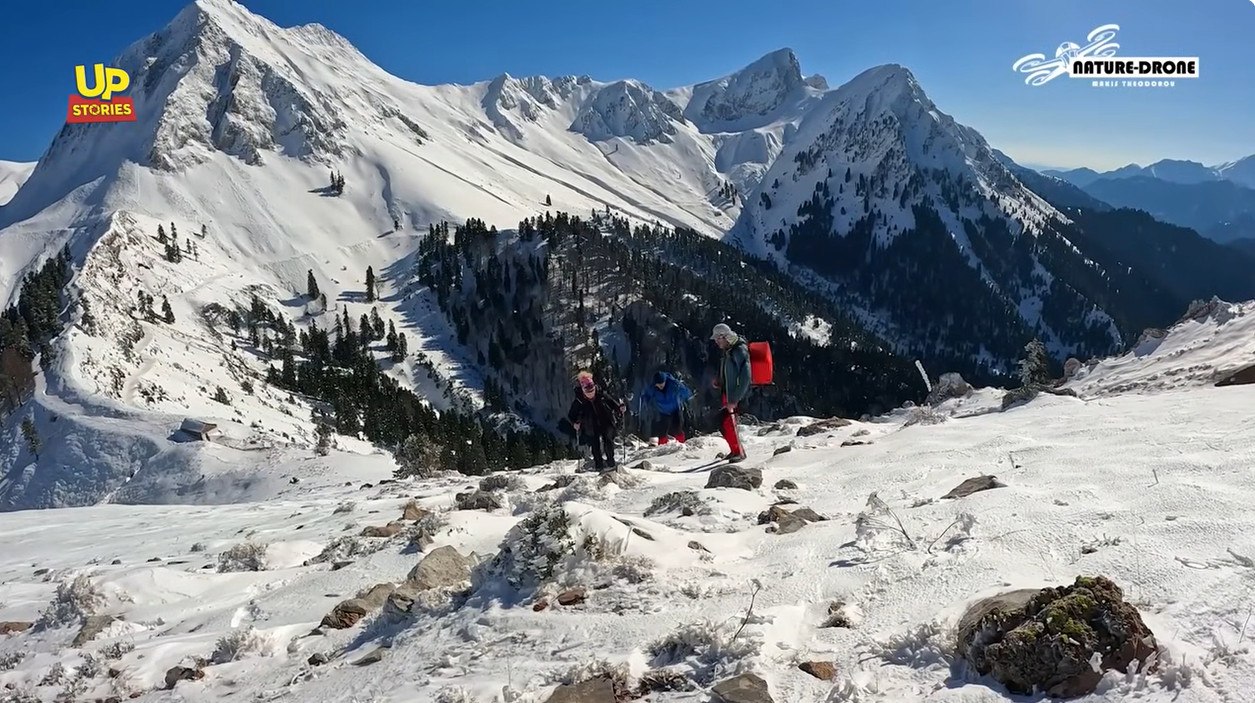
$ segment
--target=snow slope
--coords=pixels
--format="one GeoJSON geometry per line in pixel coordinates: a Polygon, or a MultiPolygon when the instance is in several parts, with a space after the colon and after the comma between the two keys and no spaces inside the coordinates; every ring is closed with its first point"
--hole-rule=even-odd
{"type": "Polygon", "coordinates": [[[25,181],[34,167],[35,163],[23,163],[0,160],[0,206],[9,201],[25,181]]]}
{"type": "MultiPolygon", "coordinates": [[[[334,604],[375,583],[402,581],[422,554],[406,553],[404,538],[374,540],[383,548],[333,572],[329,564],[301,565],[334,539],[397,518],[409,497],[438,512],[475,480],[464,477],[358,487],[330,474],[301,482],[273,500],[227,506],[104,506],[0,515],[0,620],[34,620],[66,579],[85,573],[106,598],[101,611],[123,617],[82,648],[66,646],[78,628],[57,628],[0,638],[0,658],[26,653],[11,670],[0,671],[0,684],[47,701],[73,685],[85,699],[142,692],[141,701],[207,700],[231,696],[267,700],[544,702],[557,683],[608,660],[639,676],[651,664],[650,646],[671,635],[723,648],[657,660],[702,682],[700,687],[744,669],[764,676],[776,701],[1007,701],[1000,687],[951,667],[953,627],[966,602],[1000,589],[1070,583],[1076,575],[1104,574],[1115,580],[1139,609],[1163,648],[1161,669],[1151,674],[1108,674],[1088,701],[1239,701],[1255,684],[1255,657],[1242,640],[1255,538],[1255,482],[1247,468],[1255,458],[1246,415],[1250,392],[1240,387],[1187,389],[1090,401],[1048,395],[1005,413],[994,412],[999,394],[987,390],[947,404],[936,414],[909,410],[804,438],[793,436],[805,417],[746,431],[752,464],[765,471],[761,490],[706,489],[707,472],[691,470],[723,446],[717,438],[696,438],[686,448],[634,449],[654,470],[629,469],[604,486],[585,476],[566,489],[537,491],[573,467],[563,464],[525,473],[501,511],[450,511],[434,542],[479,555],[485,567],[518,522],[556,499],[570,519],[573,543],[599,539],[611,556],[602,561],[576,556],[558,563],[555,584],[516,591],[484,569],[469,600],[393,621],[374,615],[352,629],[308,635],[334,604]],[[213,653],[220,637],[252,628],[255,637],[234,662],[206,666],[204,678],[160,692],[167,669],[213,653]],[[789,535],[769,534],[755,517],[783,495],[830,518],[789,535]],[[875,491],[900,518],[915,546],[890,531],[858,536],[854,519],[875,491]],[[224,550],[245,540],[267,544],[264,571],[220,574],[210,567],[224,550]],[[965,478],[993,473],[1008,486],[953,501],[939,498],[965,478]],[[696,515],[650,511],[655,499],[678,490],[697,494],[696,515]],[[839,679],[827,684],[798,671],[798,661],[835,661],[839,679]],[[844,600],[853,628],[820,629],[831,601],[844,600]],[[586,586],[587,602],[569,607],[551,603],[560,586],[586,586]],[[83,652],[97,653],[98,672],[74,685],[83,652]],[[379,645],[391,646],[377,664],[353,666],[379,645]],[[66,672],[62,682],[37,688],[59,662],[66,672]],[[135,647],[106,662],[100,658],[119,641],[135,647]],[[322,667],[305,663],[315,652],[331,656],[322,667]],[[796,482],[797,490],[772,490],[781,478],[796,482]],[[952,524],[964,514],[976,518],[969,530],[952,524]],[[543,596],[552,604],[536,613],[531,604],[543,596]],[[870,444],[840,446],[853,437],[870,444]]],[[[656,694],[656,701],[706,701],[708,693],[656,694]]]]}
{"type": "Polygon", "coordinates": [[[1209,386],[1248,366],[1255,364],[1255,348],[1250,343],[1255,336],[1255,302],[1231,303],[1214,299],[1196,303],[1181,320],[1167,330],[1150,330],[1124,355],[1095,361],[1081,371],[1065,385],[1086,397],[1132,392],[1143,393],[1169,389],[1209,386]]]}
{"type": "MultiPolygon", "coordinates": [[[[458,346],[428,292],[410,285],[413,254],[430,223],[476,217],[502,229],[549,208],[577,213],[608,209],[637,221],[682,225],[712,236],[722,235],[740,213],[740,202],[719,193],[729,180],[745,193],[781,147],[788,108],[746,135],[705,131],[682,115],[688,103],[636,81],[602,82],[586,77],[505,77],[470,85],[419,86],[378,69],[344,39],[317,25],[281,28],[230,0],[197,0],[159,31],[125,49],[114,63],[130,72],[137,123],[65,126],[33,168],[20,193],[0,208],[0,307],[13,303],[23,276],[68,246],[77,272],[69,287],[68,332],[54,342],[45,385],[25,414],[36,420],[46,448],[39,461],[22,447],[15,417],[0,438],[0,507],[44,507],[97,501],[168,456],[167,469],[195,477],[200,448],[174,447],[165,439],[184,416],[243,423],[266,445],[300,445],[311,437],[308,407],[257,384],[270,361],[238,330],[228,333],[205,309],[246,309],[253,294],[300,329],[332,325],[331,313],[348,313],[354,321],[373,307],[411,341],[409,347],[427,368],[407,360],[392,373],[440,407],[477,405],[482,383],[470,353],[458,346]],[[171,265],[156,237],[158,224],[197,244],[197,254],[171,265]],[[170,300],[175,323],[146,322],[135,308],[140,292],[170,300]],[[108,445],[107,434],[117,433],[128,468],[93,463],[88,447],[108,445]],[[312,271],[328,301],[328,311],[304,298],[306,271],[312,271]],[[368,266],[379,277],[380,301],[367,306],[362,283],[368,266]],[[85,461],[101,476],[91,492],[73,475],[85,461]],[[346,177],[345,193],[336,196],[327,189],[332,170],[346,177]],[[210,400],[220,386],[231,399],[229,408],[210,400]]],[[[784,97],[803,99],[823,81],[803,84],[791,51],[771,58],[786,71],[776,76],[728,77],[730,95],[742,97],[788,84],[784,97]]],[[[227,463],[252,464],[242,455],[227,463]]]]}

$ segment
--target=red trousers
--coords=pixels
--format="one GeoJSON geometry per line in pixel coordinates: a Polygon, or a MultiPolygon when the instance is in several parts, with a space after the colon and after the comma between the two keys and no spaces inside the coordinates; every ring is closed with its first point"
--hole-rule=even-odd
{"type": "MultiPolygon", "coordinates": [[[[734,411],[729,410],[725,410],[722,417],[721,432],[723,437],[729,446],[729,456],[738,455],[742,453],[736,424],[734,411]]],[[[726,393],[723,397],[723,402],[726,407],[727,399],[726,393]]]]}

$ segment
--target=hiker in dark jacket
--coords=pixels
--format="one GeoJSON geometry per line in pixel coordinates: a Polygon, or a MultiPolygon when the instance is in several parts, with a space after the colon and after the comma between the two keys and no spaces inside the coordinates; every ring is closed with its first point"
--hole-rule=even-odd
{"type": "Polygon", "coordinates": [[[684,405],[692,396],[692,392],[678,379],[666,372],[658,371],[653,378],[653,385],[646,387],[641,396],[643,402],[651,402],[659,415],[655,430],[659,445],[667,444],[671,436],[681,443],[686,441],[684,430],[684,405]]]}
{"type": "Polygon", "coordinates": [[[582,370],[577,377],[577,386],[575,390],[575,397],[568,412],[567,418],[577,432],[583,435],[591,445],[595,468],[599,471],[615,467],[614,446],[618,423],[623,414],[625,407],[623,403],[609,395],[595,383],[591,373],[582,370]]]}
{"type": "Polygon", "coordinates": [[[728,461],[736,463],[745,459],[746,455],[740,443],[736,425],[735,415],[739,403],[743,401],[751,388],[751,375],[749,353],[745,342],[725,324],[720,323],[713,328],[712,338],[723,353],[715,386],[722,389],[721,432],[729,447],[728,461]]]}

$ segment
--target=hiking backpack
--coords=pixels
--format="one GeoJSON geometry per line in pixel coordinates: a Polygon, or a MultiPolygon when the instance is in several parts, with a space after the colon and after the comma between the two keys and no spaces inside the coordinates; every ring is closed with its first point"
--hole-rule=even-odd
{"type": "Polygon", "coordinates": [[[755,386],[762,385],[771,385],[773,381],[773,363],[771,349],[768,342],[751,342],[747,344],[750,359],[751,385],[755,386]]]}

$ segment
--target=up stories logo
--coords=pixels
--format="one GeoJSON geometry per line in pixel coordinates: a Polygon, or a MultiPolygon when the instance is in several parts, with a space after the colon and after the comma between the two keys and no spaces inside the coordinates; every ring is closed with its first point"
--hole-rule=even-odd
{"type": "Polygon", "coordinates": [[[130,85],[130,77],[126,71],[96,63],[93,67],[94,74],[89,85],[86,65],[75,65],[76,93],[70,95],[67,113],[67,124],[133,122],[137,120],[132,97],[116,95],[127,90],[130,85]]]}

